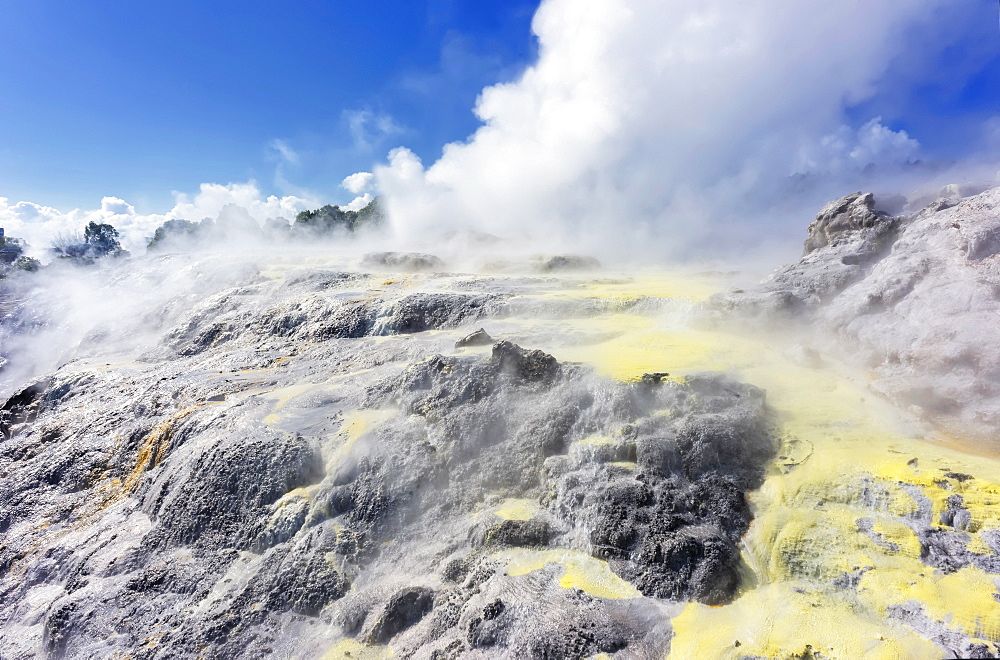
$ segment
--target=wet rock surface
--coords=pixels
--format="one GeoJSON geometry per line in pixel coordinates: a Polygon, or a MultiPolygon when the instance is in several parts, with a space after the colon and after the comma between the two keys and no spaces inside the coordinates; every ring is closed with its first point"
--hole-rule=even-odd
{"type": "MultiPolygon", "coordinates": [[[[729,374],[697,373],[689,364],[715,359],[699,345],[685,356],[672,312],[690,313],[691,302],[630,293],[609,275],[492,276],[356,272],[357,258],[263,261],[172,256],[90,272],[116,310],[73,317],[67,297],[30,308],[17,304],[0,326],[0,344],[13,361],[0,379],[0,653],[4,660],[39,657],[364,657],[392,653],[400,657],[661,658],[675,646],[680,657],[713,657],[738,648],[750,655],[836,655],[823,626],[841,616],[841,640],[862,625],[888,654],[898,638],[957,656],[996,654],[994,580],[1000,573],[994,487],[976,462],[936,458],[895,437],[855,437],[879,428],[836,407],[862,405],[834,381],[811,383],[796,433],[771,425],[789,410],[789,394],[768,381],[769,395],[729,374]],[[29,337],[58,348],[32,364],[7,339],[29,337]],[[578,346],[599,347],[619,381],[581,364],[578,346]],[[699,642],[725,641],[723,653],[697,653],[699,642]],[[870,445],[861,466],[839,456],[870,445]],[[796,647],[775,645],[778,634],[794,637],[796,647]],[[637,347],[656,357],[631,363],[637,347]],[[976,613],[967,614],[964,595],[976,598],[976,613]],[[482,349],[455,345],[472,336],[482,349]],[[817,413],[817,429],[800,423],[817,413]]],[[[919,219],[888,220],[859,195],[833,207],[814,232],[825,242],[760,288],[715,299],[698,317],[719,323],[735,310],[759,325],[803,311],[817,325],[883,267],[919,219]]],[[[888,323],[914,323],[920,279],[898,297],[895,317],[859,314],[841,330],[863,358],[888,323]]],[[[815,346],[782,346],[768,358],[796,364],[792,390],[837,359],[835,338],[815,346]]],[[[949,267],[993,268],[989,232],[970,226],[947,252],[949,267]]],[[[962,414],[965,399],[941,391],[942,382],[912,381],[915,396],[949,415],[962,414]]],[[[890,365],[906,378],[928,376],[919,361],[873,366],[878,387],[890,365]]],[[[740,333],[725,334],[712,348],[723,353],[740,333]]],[[[969,211],[959,199],[931,215],[969,211]]]]}
{"type": "Polygon", "coordinates": [[[709,373],[688,380],[622,383],[509,340],[498,339],[486,355],[448,354],[483,319],[503,319],[509,312],[502,291],[419,292],[373,289],[365,276],[336,270],[297,270],[274,282],[253,271],[216,282],[186,314],[183,293],[163,297],[160,308],[146,311],[147,337],[133,337],[131,358],[112,364],[105,356],[107,342],[138,330],[112,327],[82,335],[71,361],[11,393],[0,414],[0,643],[4,657],[318,657],[341,642],[389,646],[401,657],[495,656],[565,658],[624,652],[634,657],[655,657],[670,645],[670,616],[688,599],[714,604],[732,601],[740,585],[738,541],[752,519],[745,493],[759,485],[774,451],[761,390],[709,373]],[[585,589],[563,586],[579,565],[585,589]]]}

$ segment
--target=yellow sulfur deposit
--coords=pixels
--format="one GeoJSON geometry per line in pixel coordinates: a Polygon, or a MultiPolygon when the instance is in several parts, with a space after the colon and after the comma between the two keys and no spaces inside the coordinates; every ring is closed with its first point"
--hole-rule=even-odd
{"type": "MultiPolygon", "coordinates": [[[[912,524],[941,528],[949,498],[959,494],[972,519],[967,528],[970,552],[990,553],[982,531],[1000,529],[1000,460],[961,452],[956,445],[930,441],[852,379],[827,362],[821,370],[803,366],[788,356],[781,336],[758,336],[697,329],[628,311],[571,321],[538,321],[536,327],[561,325],[596,340],[553,348],[557,359],[592,364],[600,373],[630,382],[649,372],[669,372],[677,381],[696,371],[723,371],[765,390],[782,444],[770,475],[751,499],[756,518],[744,540],[744,558],[750,570],[739,598],[728,606],[712,607],[691,603],[675,619],[671,658],[806,657],[815,652],[830,658],[897,658],[938,657],[942,651],[929,640],[927,630],[956,631],[978,640],[1000,641],[1000,609],[994,577],[969,566],[948,575],[921,560],[921,544],[912,524]]],[[[641,283],[641,291],[684,292],[677,296],[695,300],[705,296],[706,279],[689,282],[641,283]]],[[[518,553],[509,570],[533,571],[551,559],[544,553],[518,553]]],[[[586,295],[620,296],[628,285],[601,284],[585,288],[586,295]]],[[[583,295],[574,289],[565,295],[583,295]]]]}
{"type": "Polygon", "coordinates": [[[514,520],[523,521],[530,520],[536,516],[540,507],[534,500],[526,499],[508,499],[493,513],[504,520],[514,520]]]}
{"type": "Polygon", "coordinates": [[[145,472],[159,465],[169,450],[173,434],[175,424],[188,416],[202,405],[198,404],[185,409],[153,428],[140,447],[133,470],[126,476],[121,486],[122,493],[129,494],[136,488],[145,472]]]}
{"type": "Polygon", "coordinates": [[[762,586],[744,595],[728,606],[715,608],[691,603],[673,622],[676,635],[671,644],[671,657],[684,659],[709,658],[738,658],[746,656],[761,656],[769,658],[812,657],[808,652],[822,652],[822,657],[897,660],[938,657],[940,651],[935,645],[899,625],[890,624],[868,615],[848,601],[807,591],[803,587],[787,582],[762,586]]]}
{"type": "Polygon", "coordinates": [[[499,552],[497,558],[505,562],[507,573],[513,576],[525,575],[543,568],[550,563],[558,564],[563,570],[559,585],[567,589],[579,589],[595,597],[614,599],[625,599],[641,597],[640,593],[629,583],[613,573],[607,563],[582,552],[570,550],[534,550],[518,549],[499,552]]]}
{"type": "Polygon", "coordinates": [[[357,410],[346,412],[337,435],[341,440],[330,459],[330,464],[335,464],[349,455],[353,447],[362,436],[396,415],[396,411],[388,408],[383,410],[357,410]]]}
{"type": "Polygon", "coordinates": [[[288,402],[297,397],[312,389],[315,385],[307,384],[302,385],[296,385],[274,390],[267,392],[265,396],[275,401],[273,412],[264,418],[263,422],[268,425],[275,425],[279,423],[281,419],[280,411],[288,402]]]}
{"type": "Polygon", "coordinates": [[[388,646],[368,645],[364,644],[354,639],[346,638],[337,643],[322,656],[322,660],[386,660],[396,656],[388,646]]]}

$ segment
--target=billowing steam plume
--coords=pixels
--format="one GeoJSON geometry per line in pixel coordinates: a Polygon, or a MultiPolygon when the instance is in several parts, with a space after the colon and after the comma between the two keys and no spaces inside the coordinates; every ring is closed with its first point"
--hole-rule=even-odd
{"type": "Polygon", "coordinates": [[[545,0],[532,22],[540,47],[539,60],[515,82],[485,88],[474,111],[484,124],[467,142],[447,145],[441,158],[426,168],[408,148],[395,149],[375,174],[399,233],[416,238],[449,224],[503,235],[529,234],[540,249],[552,244],[589,251],[631,253],[638,249],[661,257],[740,243],[761,244],[788,220],[797,228],[820,201],[861,183],[862,172],[878,172],[880,182],[920,167],[920,138],[892,128],[878,115],[851,121],[848,111],[875,95],[892,95],[892,86],[911,84],[914,63],[929,62],[969,30],[975,7],[937,0],[888,0],[833,2],[771,0],[740,4],[721,0],[545,0]]]}

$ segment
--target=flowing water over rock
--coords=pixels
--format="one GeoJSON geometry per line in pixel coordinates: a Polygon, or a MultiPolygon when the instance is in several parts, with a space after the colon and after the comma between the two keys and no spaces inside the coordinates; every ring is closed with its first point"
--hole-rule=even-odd
{"type": "Polygon", "coordinates": [[[1000,462],[936,444],[923,425],[900,416],[870,395],[835,356],[798,344],[787,334],[705,326],[703,301],[726,285],[719,274],[546,273],[494,275],[376,271],[387,264],[305,255],[265,255],[258,258],[170,257],[96,274],[120,313],[83,314],[65,302],[37,311],[66,346],[54,367],[21,365],[37,376],[12,391],[0,417],[0,655],[4,657],[536,657],[938,657],[947,653],[996,653],[1000,622],[995,580],[1000,574],[1000,462]],[[460,342],[481,328],[491,341],[460,342]]]}

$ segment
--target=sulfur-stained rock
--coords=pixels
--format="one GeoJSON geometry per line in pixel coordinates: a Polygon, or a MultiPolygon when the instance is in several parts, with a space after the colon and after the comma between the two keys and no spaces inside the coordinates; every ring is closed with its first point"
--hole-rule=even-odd
{"type": "Polygon", "coordinates": [[[1000,423],[1000,379],[1000,349],[986,331],[1000,311],[1000,271],[997,264],[1000,228],[1000,188],[978,192],[970,197],[954,191],[947,204],[934,203],[903,216],[888,219],[874,210],[872,195],[851,194],[824,207],[810,228],[805,253],[797,263],[781,267],[756,287],[713,297],[704,308],[706,322],[718,323],[722,311],[764,327],[781,326],[791,333],[809,323],[799,336],[811,336],[823,353],[833,352],[853,366],[872,373],[871,390],[905,410],[919,413],[949,436],[971,438],[996,448],[996,429],[1000,423]]]}
{"type": "MultiPolygon", "coordinates": [[[[0,468],[0,647],[10,660],[38,657],[320,657],[334,649],[384,643],[400,656],[451,657],[478,653],[516,657],[586,657],[604,652],[654,657],[669,645],[671,619],[687,599],[724,603],[738,586],[735,548],[751,517],[745,498],[773,453],[760,391],[715,374],[649,383],[616,381],[532,347],[499,340],[488,354],[439,355],[489,317],[502,327],[512,291],[553,286],[552,278],[521,278],[508,291],[504,281],[412,290],[336,267],[292,270],[245,267],[221,273],[219,264],[166,254],[140,272],[149,308],[76,334],[72,360],[43,370],[10,391],[0,468]],[[191,288],[164,293],[164,267],[191,288]]],[[[608,313],[615,305],[583,302],[566,317],[608,313]]]]}

